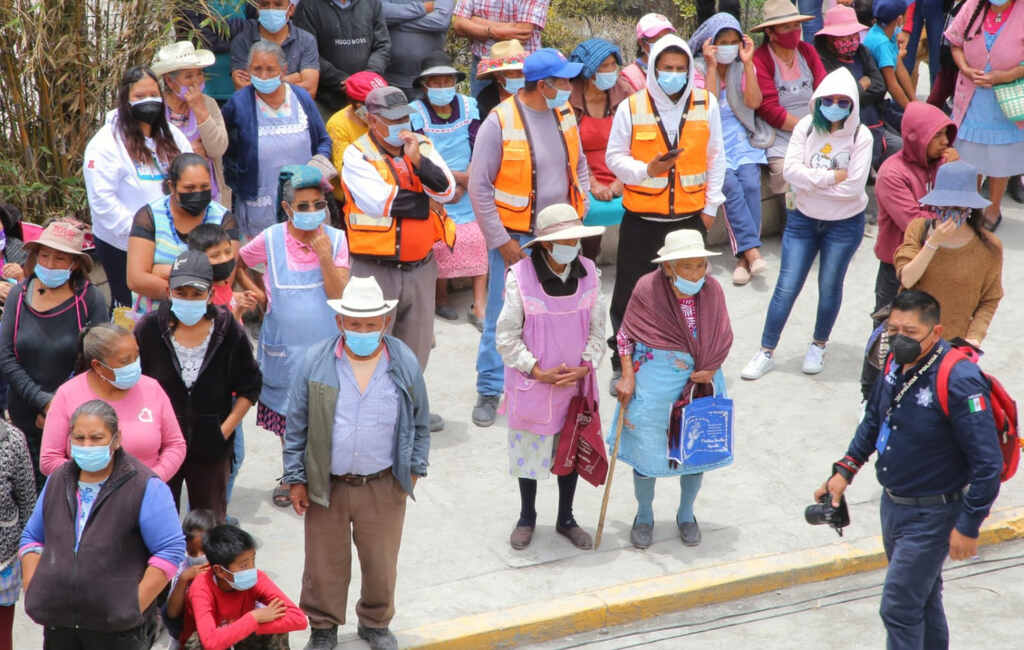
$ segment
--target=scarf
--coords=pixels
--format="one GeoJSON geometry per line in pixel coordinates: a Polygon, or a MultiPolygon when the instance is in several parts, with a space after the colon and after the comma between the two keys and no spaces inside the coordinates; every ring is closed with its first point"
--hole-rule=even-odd
{"type": "Polygon", "coordinates": [[[701,56],[703,45],[709,38],[713,39],[717,37],[718,33],[724,29],[733,29],[742,35],[744,33],[738,20],[731,14],[724,12],[720,12],[713,15],[703,22],[692,35],[688,42],[691,51],[695,57],[701,56]]]}

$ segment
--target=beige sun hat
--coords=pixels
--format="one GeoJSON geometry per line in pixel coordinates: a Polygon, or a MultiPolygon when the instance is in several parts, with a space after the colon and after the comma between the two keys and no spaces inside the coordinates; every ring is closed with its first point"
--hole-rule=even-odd
{"type": "Polygon", "coordinates": [[[341,315],[360,318],[374,317],[386,314],[396,307],[398,300],[385,300],[381,289],[374,277],[360,277],[352,276],[346,286],[340,299],[327,300],[328,306],[341,315]]]}
{"type": "Polygon", "coordinates": [[[88,253],[84,252],[85,238],[85,226],[76,221],[63,219],[57,219],[49,223],[43,230],[38,238],[24,244],[24,248],[30,251],[42,246],[77,256],[84,271],[88,274],[92,267],[92,261],[88,253]]]}
{"type": "Polygon", "coordinates": [[[658,264],[674,260],[698,258],[721,255],[719,253],[706,250],[703,238],[699,232],[689,229],[684,229],[671,232],[666,236],[664,245],[657,252],[658,256],[651,263],[658,264]]]}
{"type": "Polygon", "coordinates": [[[523,248],[528,247],[538,242],[577,239],[600,235],[605,232],[605,226],[585,226],[574,208],[567,204],[553,204],[540,211],[536,218],[535,231],[537,235],[534,239],[523,245],[523,248]]]}
{"type": "Polygon", "coordinates": [[[751,32],[761,31],[766,27],[796,22],[805,22],[813,19],[812,16],[801,14],[795,5],[789,0],[767,0],[763,6],[763,22],[750,29],[751,32]]]}
{"type": "Polygon", "coordinates": [[[182,41],[161,47],[157,53],[152,63],[151,68],[158,77],[181,70],[195,68],[205,68],[215,64],[215,56],[212,51],[202,49],[196,50],[193,44],[188,41],[182,41]]]}
{"type": "Polygon", "coordinates": [[[477,68],[477,79],[487,79],[492,73],[510,70],[522,70],[526,54],[522,44],[517,40],[508,40],[493,43],[486,58],[481,59],[477,68]]]}

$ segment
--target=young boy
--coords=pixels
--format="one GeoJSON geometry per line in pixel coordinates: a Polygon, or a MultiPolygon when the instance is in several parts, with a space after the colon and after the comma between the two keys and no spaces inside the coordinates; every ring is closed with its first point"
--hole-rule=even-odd
{"type": "Polygon", "coordinates": [[[278,650],[288,648],[288,633],[305,629],[307,622],[304,614],[264,573],[255,569],[255,542],[249,534],[235,526],[222,525],[209,529],[203,539],[202,547],[210,568],[197,574],[187,593],[184,629],[180,638],[186,649],[223,650],[278,650]]]}
{"type": "Polygon", "coordinates": [[[257,308],[260,298],[254,291],[248,290],[237,292],[233,291],[235,276],[237,270],[235,253],[230,239],[226,231],[219,224],[205,223],[192,230],[188,238],[189,249],[206,253],[214,270],[213,304],[227,307],[240,323],[244,313],[257,308]]]}
{"type": "Polygon", "coordinates": [[[210,567],[203,552],[202,540],[205,533],[216,526],[216,520],[213,512],[205,509],[197,509],[189,512],[182,522],[182,528],[186,541],[186,557],[178,568],[177,574],[171,583],[170,594],[164,608],[164,620],[171,639],[168,650],[176,650],[181,647],[177,639],[182,630],[186,594],[190,585],[197,576],[210,567]]]}
{"type": "Polygon", "coordinates": [[[890,103],[885,106],[882,117],[887,124],[895,130],[901,130],[902,113],[908,104],[917,97],[909,75],[903,63],[897,36],[902,26],[903,16],[907,4],[906,0],[876,0],[873,5],[875,23],[863,38],[862,44],[871,54],[884,79],[886,87],[895,105],[890,103]]]}

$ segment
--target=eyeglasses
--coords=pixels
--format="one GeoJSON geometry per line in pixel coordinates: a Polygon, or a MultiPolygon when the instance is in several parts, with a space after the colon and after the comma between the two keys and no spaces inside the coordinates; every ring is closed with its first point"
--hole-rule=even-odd
{"type": "Polygon", "coordinates": [[[323,200],[319,200],[312,203],[304,202],[297,203],[295,206],[295,210],[301,212],[307,212],[315,210],[323,210],[327,208],[327,201],[323,200]]]}
{"type": "Polygon", "coordinates": [[[852,107],[852,100],[844,98],[834,100],[830,97],[825,97],[821,99],[822,106],[831,106],[834,104],[843,109],[848,109],[852,107]]]}

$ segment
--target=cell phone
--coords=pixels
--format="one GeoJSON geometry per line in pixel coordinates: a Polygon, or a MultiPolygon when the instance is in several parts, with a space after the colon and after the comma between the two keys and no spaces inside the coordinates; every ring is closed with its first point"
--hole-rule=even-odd
{"type": "Polygon", "coordinates": [[[676,149],[672,149],[665,153],[659,160],[666,161],[677,156],[681,153],[682,149],[677,147],[676,149]]]}

